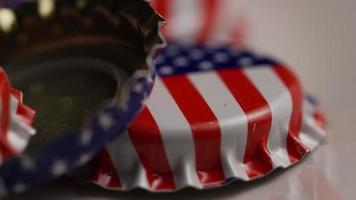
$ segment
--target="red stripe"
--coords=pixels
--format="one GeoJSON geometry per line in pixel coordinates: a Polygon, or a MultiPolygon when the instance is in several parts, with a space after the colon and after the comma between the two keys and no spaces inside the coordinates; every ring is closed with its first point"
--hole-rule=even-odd
{"type": "Polygon", "coordinates": [[[175,189],[174,177],[169,165],[166,155],[162,138],[161,137],[159,129],[152,115],[146,106],[141,113],[135,119],[129,127],[128,129],[131,140],[137,152],[139,158],[146,171],[148,183],[152,189],[175,189]]]}
{"type": "Polygon", "coordinates": [[[214,26],[216,22],[216,18],[218,5],[219,1],[215,0],[200,0],[202,1],[201,3],[203,7],[203,24],[201,29],[198,35],[198,40],[203,42],[208,40],[210,35],[211,35],[212,30],[214,30],[214,26]]]}
{"type": "Polygon", "coordinates": [[[23,104],[24,103],[19,103],[18,106],[17,110],[17,114],[20,118],[21,116],[22,121],[28,125],[31,125],[33,122],[35,115],[36,112],[29,107],[23,104]]]}
{"type": "Polygon", "coordinates": [[[195,145],[196,162],[197,174],[201,183],[205,186],[220,184],[224,181],[224,174],[221,162],[220,154],[221,136],[219,124],[217,119],[203,98],[188,78],[183,75],[178,76],[164,77],[163,81],[190,125],[192,132],[195,145]]]}
{"type": "Polygon", "coordinates": [[[104,149],[96,155],[96,157],[89,163],[89,167],[93,169],[91,171],[94,173],[91,175],[91,179],[98,183],[100,185],[104,187],[108,187],[117,189],[122,188],[122,185],[116,170],[112,161],[111,157],[107,151],[108,150],[104,149]]]}
{"type": "Polygon", "coordinates": [[[246,167],[247,173],[251,178],[267,174],[273,169],[272,162],[267,145],[269,133],[271,128],[272,118],[271,111],[268,103],[253,84],[241,70],[233,69],[229,69],[227,70],[222,70],[218,73],[222,79],[246,114],[248,122],[248,132],[246,148],[244,158],[244,162],[246,167]]]}
{"type": "Polygon", "coordinates": [[[327,125],[327,118],[323,112],[321,110],[317,109],[314,112],[313,117],[316,123],[320,128],[325,129],[326,129],[327,125]]]}
{"type": "MultiPolygon", "coordinates": [[[[165,20],[169,20],[170,18],[170,5],[172,5],[171,0],[152,0],[152,5],[158,14],[159,13],[165,20]]],[[[168,37],[169,36],[169,32],[168,27],[166,24],[161,30],[164,36],[168,37]]]]}
{"type": "Polygon", "coordinates": [[[300,134],[302,122],[302,115],[303,115],[302,111],[303,93],[302,88],[299,81],[296,77],[290,70],[285,67],[281,66],[274,66],[274,71],[280,78],[284,83],[288,89],[292,98],[292,112],[289,127],[287,139],[287,148],[290,160],[293,163],[297,162],[308,150],[308,148],[300,142],[299,136],[300,134]]]}
{"type": "Polygon", "coordinates": [[[22,121],[28,125],[31,125],[35,116],[35,111],[33,110],[29,107],[24,104],[23,103],[23,96],[22,92],[13,88],[10,89],[11,95],[12,95],[17,99],[18,103],[17,112],[16,110],[17,115],[21,118],[22,121]]]}
{"type": "Polygon", "coordinates": [[[16,89],[12,88],[11,87],[10,91],[13,96],[20,102],[23,102],[23,96],[22,92],[16,89]]]}
{"type": "Polygon", "coordinates": [[[15,152],[9,143],[7,138],[7,134],[9,123],[9,112],[10,88],[7,77],[5,73],[1,68],[0,71],[0,80],[1,100],[1,119],[0,126],[1,124],[0,131],[0,152],[3,159],[7,159],[15,154],[15,152]]]}
{"type": "Polygon", "coordinates": [[[162,16],[165,17],[167,17],[169,5],[169,0],[153,0],[151,1],[152,5],[157,12],[158,13],[162,16]]]}

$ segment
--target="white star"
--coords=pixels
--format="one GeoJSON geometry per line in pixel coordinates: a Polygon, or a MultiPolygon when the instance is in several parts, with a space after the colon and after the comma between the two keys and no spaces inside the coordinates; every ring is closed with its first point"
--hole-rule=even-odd
{"type": "Polygon", "coordinates": [[[121,109],[126,112],[127,111],[128,111],[129,96],[126,92],[122,95],[121,95],[119,103],[118,103],[121,109]]]}
{"type": "Polygon", "coordinates": [[[147,76],[146,80],[147,78],[147,83],[151,84],[151,83],[155,82],[153,81],[153,77],[151,75],[147,76]]]}
{"type": "Polygon", "coordinates": [[[102,130],[108,131],[114,124],[114,122],[111,116],[105,113],[101,113],[99,116],[99,122],[100,126],[104,129],[102,130]]]}
{"type": "Polygon", "coordinates": [[[169,75],[173,73],[174,72],[172,68],[173,67],[168,66],[164,66],[159,69],[159,70],[161,74],[165,75],[169,75]]]}
{"type": "Polygon", "coordinates": [[[157,65],[158,64],[163,64],[161,63],[165,62],[165,58],[163,54],[160,54],[160,55],[155,58],[157,59],[154,59],[157,65]]]}
{"type": "Polygon", "coordinates": [[[207,70],[212,69],[214,67],[212,63],[208,61],[204,61],[200,63],[198,67],[200,68],[198,69],[207,70]]]}
{"type": "Polygon", "coordinates": [[[16,193],[20,193],[24,192],[27,188],[25,184],[21,183],[18,183],[14,186],[13,191],[16,193]]]}
{"type": "Polygon", "coordinates": [[[203,58],[204,57],[204,53],[200,50],[197,49],[193,50],[190,52],[190,57],[194,60],[199,60],[203,58]]]}
{"type": "Polygon", "coordinates": [[[87,154],[83,154],[85,155],[80,156],[78,162],[79,165],[82,165],[86,163],[90,160],[91,156],[92,155],[87,154]]]}
{"type": "Polygon", "coordinates": [[[240,66],[244,66],[242,67],[247,66],[253,65],[252,64],[252,58],[248,57],[244,57],[240,59],[237,61],[237,64],[240,66]]]}
{"type": "Polygon", "coordinates": [[[23,170],[30,171],[34,170],[36,167],[36,165],[33,159],[27,156],[24,156],[21,160],[21,165],[23,170]]]}
{"type": "Polygon", "coordinates": [[[213,60],[217,63],[224,63],[228,61],[228,56],[224,53],[218,53],[213,56],[213,60]]]}
{"type": "Polygon", "coordinates": [[[178,57],[173,61],[176,66],[181,67],[186,67],[188,65],[189,61],[184,57],[178,57]]]}
{"type": "Polygon", "coordinates": [[[58,176],[62,175],[62,174],[66,173],[67,169],[67,163],[61,160],[58,160],[54,162],[52,167],[51,172],[53,175],[57,177],[58,176]]]}
{"type": "Polygon", "coordinates": [[[81,133],[80,142],[81,144],[85,146],[86,145],[90,144],[90,143],[92,139],[93,134],[91,130],[85,130],[81,133]]]}
{"type": "Polygon", "coordinates": [[[137,93],[141,93],[143,89],[143,84],[142,83],[139,83],[135,84],[135,85],[133,89],[134,92],[137,93]]]}

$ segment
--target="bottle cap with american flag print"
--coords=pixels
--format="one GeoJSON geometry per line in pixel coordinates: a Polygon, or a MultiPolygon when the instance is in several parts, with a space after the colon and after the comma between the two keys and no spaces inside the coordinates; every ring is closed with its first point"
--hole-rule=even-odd
{"type": "Polygon", "coordinates": [[[0,109],[1,107],[0,117],[0,164],[6,161],[16,155],[20,154],[25,149],[28,144],[29,140],[36,132],[31,126],[35,115],[35,111],[30,108],[23,103],[23,97],[22,92],[16,89],[11,87],[7,76],[4,70],[0,67],[0,109]]]}
{"type": "Polygon", "coordinates": [[[142,111],[131,123],[126,132],[107,145],[106,147],[87,167],[91,181],[107,189],[124,191],[136,188],[142,188],[153,192],[174,191],[188,187],[202,189],[222,186],[234,180],[250,181],[267,175],[277,168],[285,168],[294,164],[319,145],[325,135],[325,119],[316,102],[304,93],[301,83],[288,67],[270,58],[257,55],[248,50],[238,49],[225,44],[213,45],[197,45],[170,43],[155,59],[158,75],[152,93],[142,111]]]}
{"type": "MultiPolygon", "coordinates": [[[[155,75],[150,54],[163,42],[158,34],[159,25],[162,20],[144,0],[118,0],[114,1],[82,0],[0,0],[0,62],[14,86],[24,92],[25,100],[37,113],[33,126],[37,132],[31,139],[29,145],[22,154],[6,160],[0,164],[0,196],[9,193],[21,192],[54,179],[85,163],[108,142],[119,135],[142,107],[153,86],[155,75]]],[[[12,147],[16,150],[23,150],[27,141],[34,131],[29,125],[32,120],[33,112],[22,104],[22,97],[19,91],[10,88],[4,71],[0,70],[1,90],[1,113],[6,111],[9,115],[1,114],[0,156],[7,156],[8,147],[12,147]]]]}

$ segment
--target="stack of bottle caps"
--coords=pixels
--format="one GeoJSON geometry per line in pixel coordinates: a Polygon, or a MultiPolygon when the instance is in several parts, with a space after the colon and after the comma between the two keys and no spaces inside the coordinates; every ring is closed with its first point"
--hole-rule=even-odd
{"type": "Polygon", "coordinates": [[[240,15],[224,11],[232,4],[227,1],[202,0],[196,1],[168,0],[152,0],[152,4],[167,21],[162,34],[168,39],[165,48],[157,51],[157,47],[162,47],[162,39],[159,35],[162,19],[147,2],[140,0],[56,0],[20,0],[16,1],[0,1],[0,45],[1,85],[0,194],[17,193],[48,182],[78,168],[71,176],[111,190],[126,190],[141,188],[151,191],[175,191],[188,187],[202,189],[222,186],[235,180],[249,181],[266,176],[277,168],[286,168],[298,162],[308,153],[317,147],[325,136],[325,118],[315,100],[306,93],[296,75],[284,64],[274,59],[260,55],[240,47],[244,42],[245,25],[240,15]],[[8,83],[24,93],[24,100],[28,107],[22,103],[22,94],[8,83]]]}

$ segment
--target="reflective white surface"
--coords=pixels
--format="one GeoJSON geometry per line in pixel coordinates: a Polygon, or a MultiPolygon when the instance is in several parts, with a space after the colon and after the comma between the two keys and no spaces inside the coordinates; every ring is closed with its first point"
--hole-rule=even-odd
{"type": "Polygon", "coordinates": [[[197,198],[208,199],[265,199],[269,200],[298,199],[311,199],[316,200],[333,199],[354,199],[356,186],[356,157],[356,121],[356,68],[356,0],[312,0],[289,1],[277,0],[261,1],[239,0],[250,22],[250,44],[259,51],[276,57],[293,67],[303,81],[305,88],[318,97],[328,115],[330,123],[327,139],[317,150],[308,156],[300,163],[286,170],[281,170],[272,174],[266,178],[248,183],[236,182],[219,189],[201,191],[187,189],[177,193],[167,194],[151,194],[145,191],[137,190],[130,192],[108,192],[94,186],[84,187],[62,182],[53,184],[9,199],[94,199],[154,199],[158,198],[167,199],[197,198]]]}

